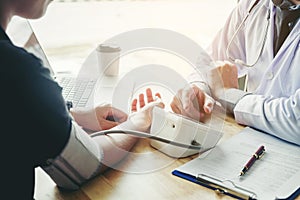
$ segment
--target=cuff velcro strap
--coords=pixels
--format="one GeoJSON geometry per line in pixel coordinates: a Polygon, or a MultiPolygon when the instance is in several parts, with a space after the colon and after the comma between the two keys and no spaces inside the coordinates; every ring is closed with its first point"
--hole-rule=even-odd
{"type": "Polygon", "coordinates": [[[101,164],[101,160],[103,157],[103,153],[98,144],[84,131],[76,123],[72,123],[72,128],[69,140],[61,154],[54,159],[48,159],[47,164],[49,165],[42,167],[59,187],[66,189],[73,190],[77,189],[86,181],[95,175],[99,171],[101,164]]]}

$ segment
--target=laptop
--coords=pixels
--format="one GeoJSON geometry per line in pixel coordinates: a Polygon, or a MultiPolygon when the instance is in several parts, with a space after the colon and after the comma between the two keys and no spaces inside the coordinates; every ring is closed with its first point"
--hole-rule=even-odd
{"type": "Polygon", "coordinates": [[[8,30],[8,33],[15,45],[25,48],[28,52],[32,53],[36,56],[42,60],[44,66],[49,69],[52,76],[58,83],[63,89],[62,94],[69,106],[76,107],[84,107],[91,106],[92,100],[90,99],[94,96],[92,94],[94,90],[97,81],[95,77],[80,77],[65,73],[56,73],[53,67],[52,68],[46,55],[40,43],[37,38],[29,21],[19,18],[14,18],[8,30]]]}

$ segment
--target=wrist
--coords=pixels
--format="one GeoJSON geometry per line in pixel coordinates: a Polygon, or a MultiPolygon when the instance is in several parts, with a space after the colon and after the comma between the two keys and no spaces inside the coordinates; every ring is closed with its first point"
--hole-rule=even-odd
{"type": "Polygon", "coordinates": [[[227,113],[233,113],[234,108],[239,101],[241,99],[245,96],[252,93],[250,93],[234,88],[223,89],[222,93],[218,93],[216,97],[217,99],[226,110],[227,113]]]}
{"type": "Polygon", "coordinates": [[[211,96],[211,91],[209,86],[206,82],[202,81],[192,81],[188,83],[192,86],[194,85],[207,94],[211,96]]]}
{"type": "Polygon", "coordinates": [[[94,131],[101,130],[94,108],[71,108],[70,111],[69,111],[75,122],[76,120],[77,124],[81,126],[85,129],[91,130],[94,131]]]}

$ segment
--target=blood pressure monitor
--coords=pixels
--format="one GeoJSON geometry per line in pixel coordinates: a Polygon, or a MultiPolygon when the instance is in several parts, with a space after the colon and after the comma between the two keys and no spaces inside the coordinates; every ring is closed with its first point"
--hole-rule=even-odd
{"type": "Polygon", "coordinates": [[[171,141],[167,143],[156,140],[151,140],[151,146],[165,154],[172,157],[185,157],[205,151],[214,147],[222,136],[223,133],[207,125],[174,113],[166,111],[158,107],[154,107],[153,112],[153,116],[150,134],[171,141]],[[174,142],[179,143],[196,147],[197,146],[200,148],[191,149],[193,148],[180,147],[171,143],[174,142]]]}

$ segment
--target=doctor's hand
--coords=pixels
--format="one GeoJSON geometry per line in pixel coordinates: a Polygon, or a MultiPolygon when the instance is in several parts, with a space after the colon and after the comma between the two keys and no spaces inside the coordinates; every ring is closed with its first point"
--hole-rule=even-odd
{"type": "Polygon", "coordinates": [[[217,67],[211,70],[207,73],[207,77],[208,83],[210,86],[212,94],[215,99],[217,99],[223,96],[225,91],[228,89],[233,88],[238,88],[238,71],[236,66],[228,62],[221,62],[217,67]]]}
{"type": "Polygon", "coordinates": [[[162,108],[165,106],[161,100],[161,95],[158,93],[155,94],[155,99],[153,96],[152,91],[150,88],[146,89],[146,96],[147,102],[145,102],[145,99],[144,94],[140,94],[138,98],[133,100],[131,105],[131,109],[132,113],[129,115],[128,120],[132,123],[134,127],[133,129],[139,131],[145,132],[149,132],[150,127],[152,122],[152,111],[155,106],[162,108]]]}
{"type": "Polygon", "coordinates": [[[215,100],[210,96],[194,84],[179,90],[175,96],[174,96],[173,100],[170,105],[173,111],[174,112],[191,118],[195,120],[203,122],[205,120],[206,116],[210,115],[213,109],[215,102],[215,100]]]}
{"type": "Polygon", "coordinates": [[[75,121],[81,126],[86,129],[93,131],[97,131],[110,129],[122,123],[127,120],[127,114],[120,110],[111,106],[110,104],[102,104],[100,105],[99,105],[94,108],[72,108],[70,111],[75,121]]]}

